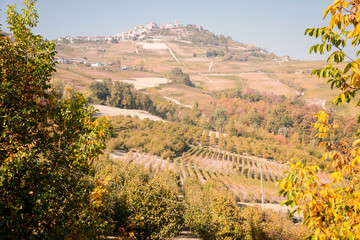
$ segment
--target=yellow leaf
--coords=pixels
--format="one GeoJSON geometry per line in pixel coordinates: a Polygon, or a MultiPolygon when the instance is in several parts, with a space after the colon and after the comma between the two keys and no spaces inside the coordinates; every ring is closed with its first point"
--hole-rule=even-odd
{"type": "Polygon", "coordinates": [[[330,10],[332,6],[330,6],[332,5],[328,6],[324,12],[323,17],[324,20],[330,10]]]}
{"type": "Polygon", "coordinates": [[[352,38],[358,36],[360,31],[360,24],[357,24],[356,26],[350,33],[347,37],[348,38],[352,38]]]}
{"type": "Polygon", "coordinates": [[[352,147],[354,147],[360,143],[360,139],[358,139],[354,141],[352,145],[352,147]]]}

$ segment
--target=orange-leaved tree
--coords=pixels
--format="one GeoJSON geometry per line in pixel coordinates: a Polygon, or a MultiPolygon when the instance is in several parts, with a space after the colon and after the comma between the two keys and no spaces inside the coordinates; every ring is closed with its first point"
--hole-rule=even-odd
{"type": "MultiPolygon", "coordinates": [[[[312,125],[318,130],[317,136],[320,140],[319,147],[324,147],[325,153],[322,159],[331,161],[327,168],[332,173],[328,183],[320,181],[318,177],[319,166],[305,166],[301,162],[289,163],[290,168],[283,180],[277,181],[281,188],[280,194],[288,198],[282,203],[295,207],[295,210],[303,214],[304,219],[303,224],[311,228],[313,232],[309,239],[360,239],[360,191],[359,186],[360,172],[360,139],[355,140],[351,145],[342,140],[338,145],[332,141],[332,136],[338,126],[330,124],[327,113],[322,111],[314,116],[319,120],[312,125]]],[[[328,78],[327,82],[331,87],[340,90],[339,95],[334,98],[333,103],[339,104],[353,100],[360,89],[360,61],[358,57],[360,50],[351,55],[351,49],[356,49],[360,43],[360,0],[351,1],[335,0],[324,12],[324,19],[330,15],[329,25],[319,28],[306,29],[305,34],[321,39],[321,43],[311,47],[309,51],[322,54],[329,52],[328,65],[321,69],[316,69],[311,73],[321,78],[328,78]],[[350,43],[350,49],[344,48],[350,43]]],[[[360,105],[360,100],[356,105],[360,105]]]]}

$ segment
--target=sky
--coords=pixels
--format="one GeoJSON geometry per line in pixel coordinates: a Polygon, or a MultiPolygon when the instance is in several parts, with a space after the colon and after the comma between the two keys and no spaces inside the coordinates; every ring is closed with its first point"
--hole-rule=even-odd
{"type": "MultiPolygon", "coordinates": [[[[223,34],[243,43],[256,45],[279,56],[288,55],[293,59],[312,60],[325,59],[320,55],[309,54],[309,48],[320,41],[304,35],[305,29],[312,27],[320,27],[326,25],[326,20],[322,21],[323,10],[331,4],[332,0],[259,0],[255,1],[231,0],[137,0],[37,0],[37,8],[39,16],[38,27],[33,31],[49,39],[67,36],[107,36],[131,29],[137,25],[154,21],[161,25],[178,20],[180,25],[195,24],[200,25],[216,34],[223,34]]],[[[0,0],[0,21],[3,30],[9,32],[6,28],[5,16],[6,5],[17,3],[22,6],[19,0],[0,0]]]]}

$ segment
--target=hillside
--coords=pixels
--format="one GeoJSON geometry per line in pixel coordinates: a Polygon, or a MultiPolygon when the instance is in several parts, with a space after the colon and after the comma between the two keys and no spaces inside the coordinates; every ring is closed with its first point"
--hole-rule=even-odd
{"type": "MultiPolygon", "coordinates": [[[[322,168],[319,177],[322,182],[329,182],[329,173],[324,170],[328,162],[321,159],[323,149],[317,149],[316,130],[310,126],[315,121],[312,115],[321,110],[329,112],[333,123],[342,123],[342,127],[333,137],[335,142],[345,139],[351,139],[357,126],[353,106],[339,108],[332,105],[331,101],[335,94],[324,81],[310,75],[312,69],[322,67],[325,62],[292,60],[287,56],[279,57],[258,47],[235,41],[230,37],[218,36],[196,25],[180,26],[173,25],[159,26],[153,22],[109,37],[69,37],[57,39],[57,65],[53,80],[55,88],[61,95],[66,86],[85,92],[88,100],[99,112],[96,116],[110,115],[111,137],[107,143],[106,155],[95,167],[100,174],[117,175],[120,171],[123,176],[132,175],[140,180],[136,183],[142,188],[148,184],[140,175],[146,173],[148,180],[171,176],[176,193],[172,197],[189,212],[181,215],[196,234],[202,233],[201,227],[192,223],[192,208],[202,208],[196,213],[201,217],[203,209],[214,210],[203,202],[195,199],[200,196],[212,198],[212,189],[221,189],[235,207],[253,205],[263,200],[278,212],[281,199],[278,195],[279,188],[274,185],[288,169],[286,162],[296,158],[307,164],[318,164],[322,168]],[[114,169],[108,173],[107,167],[114,169]]],[[[214,198],[215,204],[224,205],[220,200],[214,198]]]]}
{"type": "Polygon", "coordinates": [[[306,104],[314,104],[343,115],[355,115],[353,108],[348,106],[341,109],[331,104],[331,101],[336,94],[321,80],[310,75],[311,71],[315,68],[322,66],[326,63],[319,61],[307,61],[291,60],[288,56],[278,57],[258,47],[234,41],[230,37],[218,36],[196,25],[180,26],[159,26],[150,24],[151,28],[147,26],[138,26],[131,30],[119,33],[115,36],[105,37],[69,37],[57,39],[57,59],[59,63],[54,78],[64,81],[82,91],[86,91],[87,86],[93,82],[109,78],[113,80],[131,83],[138,89],[157,87],[161,95],[172,98],[186,105],[191,105],[196,101],[201,102],[208,101],[208,95],[214,91],[224,91],[235,88],[243,90],[250,89],[269,94],[283,95],[289,98],[303,99],[306,104]],[[176,67],[181,68],[183,72],[189,74],[191,81],[195,83],[196,88],[185,88],[172,85],[171,80],[166,79],[167,73],[176,67]]]}

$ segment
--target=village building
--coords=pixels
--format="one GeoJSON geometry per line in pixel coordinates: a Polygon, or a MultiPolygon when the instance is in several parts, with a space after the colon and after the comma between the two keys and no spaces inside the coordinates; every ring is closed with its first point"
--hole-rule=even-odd
{"type": "Polygon", "coordinates": [[[156,24],[158,23],[152,22],[146,24],[146,29],[151,30],[159,29],[160,27],[156,24]]]}
{"type": "Polygon", "coordinates": [[[104,66],[104,64],[100,62],[95,63],[91,64],[91,67],[100,67],[104,66]]]}
{"type": "Polygon", "coordinates": [[[282,62],[286,62],[290,61],[290,56],[284,55],[286,56],[282,56],[280,57],[282,62]]]}

